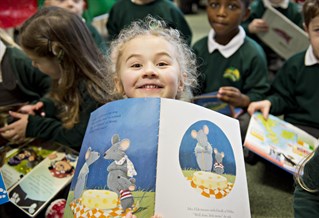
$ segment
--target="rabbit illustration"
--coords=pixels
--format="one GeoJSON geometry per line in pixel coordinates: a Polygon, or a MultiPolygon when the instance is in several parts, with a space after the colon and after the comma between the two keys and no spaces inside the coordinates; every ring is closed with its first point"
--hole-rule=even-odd
{"type": "Polygon", "coordinates": [[[133,164],[128,158],[125,152],[129,147],[130,145],[130,141],[131,140],[127,139],[120,140],[120,138],[116,133],[112,138],[112,145],[104,154],[104,159],[113,160],[114,160],[107,168],[108,173],[107,180],[107,185],[110,190],[116,192],[119,196],[120,194],[118,188],[117,190],[118,182],[118,178],[121,177],[129,179],[136,175],[137,175],[133,164]]]}
{"type": "Polygon", "coordinates": [[[210,172],[212,169],[212,162],[213,164],[212,155],[212,147],[208,140],[207,136],[209,132],[209,129],[207,125],[204,125],[203,128],[198,131],[194,130],[191,131],[191,136],[198,141],[195,147],[195,154],[197,163],[200,169],[200,170],[210,172]]]}
{"type": "Polygon", "coordinates": [[[89,166],[93,164],[100,156],[99,152],[93,151],[91,147],[89,147],[85,155],[85,160],[86,160],[81,169],[77,178],[77,180],[74,191],[74,198],[77,199],[81,197],[82,193],[86,186],[87,178],[87,177],[89,173],[89,166]]]}
{"type": "Polygon", "coordinates": [[[215,147],[214,152],[215,156],[214,159],[215,157],[214,168],[214,172],[218,174],[223,174],[224,172],[224,166],[222,162],[223,162],[224,154],[224,152],[218,152],[218,151],[215,147]]]}

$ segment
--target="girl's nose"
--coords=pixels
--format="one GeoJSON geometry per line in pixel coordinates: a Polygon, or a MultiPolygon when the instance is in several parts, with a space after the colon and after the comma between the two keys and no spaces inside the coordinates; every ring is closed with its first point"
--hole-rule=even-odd
{"type": "Polygon", "coordinates": [[[157,77],[158,75],[157,69],[154,65],[150,64],[148,65],[146,65],[146,66],[143,73],[143,77],[157,77]]]}

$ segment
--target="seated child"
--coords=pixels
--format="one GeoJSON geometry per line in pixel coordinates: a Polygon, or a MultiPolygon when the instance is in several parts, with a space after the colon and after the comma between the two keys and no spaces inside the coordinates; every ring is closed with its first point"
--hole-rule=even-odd
{"type": "Polygon", "coordinates": [[[79,150],[81,146],[89,117],[91,112],[101,105],[111,100],[109,93],[105,91],[114,85],[109,80],[106,68],[105,58],[97,48],[90,33],[85,24],[79,16],[62,8],[54,7],[44,7],[24,23],[21,28],[20,39],[20,43],[23,49],[33,62],[33,65],[51,77],[52,81],[52,89],[47,98],[43,98],[34,105],[23,106],[22,110],[26,113],[18,113],[10,112],[10,115],[19,120],[0,129],[1,136],[13,142],[19,143],[27,137],[36,138],[43,140],[58,142],[65,145],[71,146],[79,150]],[[34,113],[43,110],[40,117],[34,113]]]}
{"type": "Polygon", "coordinates": [[[303,21],[301,13],[299,8],[300,6],[296,3],[292,1],[288,0],[254,0],[251,4],[251,12],[249,17],[241,24],[246,32],[247,35],[252,38],[260,44],[263,48],[266,54],[268,65],[270,69],[268,69],[274,73],[282,66],[283,59],[278,55],[268,46],[262,42],[256,34],[259,33],[267,32],[269,27],[267,23],[262,18],[263,15],[266,9],[266,5],[270,5],[276,9],[286,17],[301,28],[303,28],[303,21]]]}
{"type": "Polygon", "coordinates": [[[178,29],[189,45],[191,44],[192,40],[192,33],[190,28],[183,14],[180,10],[174,3],[169,0],[118,0],[112,7],[110,11],[106,27],[107,27],[108,32],[110,40],[114,39],[124,27],[128,26],[131,22],[136,20],[145,18],[147,15],[151,15],[156,18],[162,19],[171,27],[178,29]]]}
{"type": "MultiPolygon", "coordinates": [[[[157,20],[147,15],[144,21],[142,20],[134,22],[129,26],[121,31],[118,37],[111,43],[110,48],[109,62],[108,66],[117,88],[113,90],[115,95],[119,94],[127,98],[156,97],[179,99],[187,99],[189,93],[191,88],[195,88],[197,84],[196,75],[196,59],[189,47],[181,37],[179,31],[172,28],[167,27],[164,21],[157,20]]],[[[127,218],[136,217],[130,213],[126,215],[127,218]]],[[[154,215],[153,218],[160,218],[160,215],[154,215]]]]}
{"type": "MultiPolygon", "coordinates": [[[[83,11],[85,9],[86,5],[86,0],[44,0],[44,6],[54,6],[63,8],[78,15],[78,16],[82,17],[83,11]]],[[[85,22],[85,23],[90,31],[91,34],[99,49],[105,54],[107,50],[105,41],[97,30],[91,23],[87,22],[85,22]]]]}
{"type": "MultiPolygon", "coordinates": [[[[193,47],[199,61],[200,83],[200,91],[194,94],[200,94],[218,91],[217,97],[221,100],[235,107],[239,107],[246,110],[250,102],[260,100],[264,98],[266,92],[269,88],[268,75],[265,55],[261,47],[254,41],[246,36],[245,32],[239,24],[249,16],[249,0],[236,0],[230,2],[226,0],[208,0],[207,13],[209,22],[212,28],[207,36],[196,42],[193,47]]],[[[237,118],[240,122],[241,134],[243,141],[247,130],[249,121],[249,116],[246,112],[237,118]]]]}

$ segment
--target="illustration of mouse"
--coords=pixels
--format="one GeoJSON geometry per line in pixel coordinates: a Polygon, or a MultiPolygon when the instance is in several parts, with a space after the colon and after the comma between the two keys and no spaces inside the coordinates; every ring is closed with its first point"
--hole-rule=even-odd
{"type": "Polygon", "coordinates": [[[224,166],[222,162],[223,162],[224,154],[224,152],[218,152],[218,151],[215,147],[214,149],[214,153],[215,155],[214,160],[215,158],[214,167],[214,172],[218,174],[223,174],[224,172],[224,166]]]}
{"type": "Polygon", "coordinates": [[[110,160],[114,160],[113,161],[107,168],[108,173],[109,171],[107,178],[107,185],[110,190],[116,192],[119,196],[120,194],[118,188],[117,190],[118,182],[118,177],[121,177],[129,179],[138,174],[136,172],[133,164],[129,159],[125,152],[129,147],[130,145],[130,141],[129,139],[125,139],[121,140],[120,139],[119,135],[115,134],[112,138],[112,145],[104,154],[104,159],[110,160]]]}
{"type": "Polygon", "coordinates": [[[120,202],[124,213],[127,209],[129,209],[133,210],[134,200],[133,196],[131,192],[135,190],[136,186],[135,185],[135,179],[133,178],[128,179],[120,176],[119,175],[117,185],[118,183],[117,189],[119,190],[120,196],[120,202]]]}
{"type": "Polygon", "coordinates": [[[194,149],[197,163],[201,171],[205,171],[210,172],[212,169],[212,162],[213,164],[212,155],[212,146],[208,141],[207,134],[208,136],[209,130],[208,125],[204,125],[203,128],[198,131],[194,130],[191,131],[191,136],[198,141],[194,149]]]}
{"type": "Polygon", "coordinates": [[[100,155],[99,153],[91,149],[93,148],[89,147],[85,155],[85,162],[82,167],[78,175],[74,191],[74,198],[77,199],[81,197],[82,193],[86,186],[87,178],[87,177],[89,173],[89,166],[99,159],[100,155]]]}

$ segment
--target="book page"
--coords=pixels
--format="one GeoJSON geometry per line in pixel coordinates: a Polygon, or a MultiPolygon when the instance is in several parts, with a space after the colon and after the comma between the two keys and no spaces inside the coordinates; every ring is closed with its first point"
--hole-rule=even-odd
{"type": "Polygon", "coordinates": [[[74,178],[71,185],[64,216],[67,217],[124,217],[128,211],[132,211],[138,217],[151,217],[154,213],[155,190],[158,141],[158,131],[160,119],[160,99],[156,98],[132,98],[128,99],[110,102],[99,108],[91,114],[81,149],[79,159],[74,178]]]}
{"type": "Polygon", "coordinates": [[[288,172],[295,173],[298,164],[317,147],[318,140],[304,131],[281,119],[270,114],[268,120],[264,119],[261,113],[257,112],[251,117],[244,144],[247,148],[259,155],[275,164],[288,172]]]}
{"type": "Polygon", "coordinates": [[[246,178],[242,147],[239,126],[239,122],[232,118],[194,104],[168,99],[161,99],[161,113],[157,172],[156,193],[156,203],[155,207],[156,213],[166,217],[250,217],[250,211],[246,178]]]}
{"type": "Polygon", "coordinates": [[[17,206],[27,214],[31,217],[36,216],[51,199],[61,190],[68,184],[70,183],[73,175],[77,160],[77,155],[71,150],[65,147],[60,147],[60,149],[48,155],[48,156],[32,169],[32,171],[25,176],[15,185],[11,189],[9,193],[10,201],[17,206]]]}
{"type": "Polygon", "coordinates": [[[269,5],[262,18],[266,21],[269,26],[269,31],[265,33],[261,33],[257,34],[261,40],[265,43],[271,48],[279,55],[285,59],[287,59],[293,55],[297,53],[307,49],[309,45],[309,40],[306,33],[300,27],[295,24],[282,14],[274,8],[269,5]]]}

